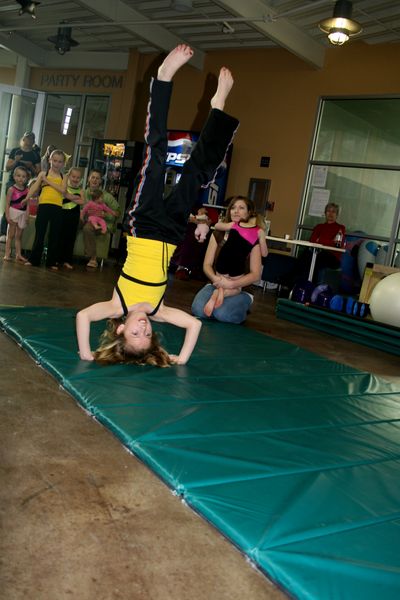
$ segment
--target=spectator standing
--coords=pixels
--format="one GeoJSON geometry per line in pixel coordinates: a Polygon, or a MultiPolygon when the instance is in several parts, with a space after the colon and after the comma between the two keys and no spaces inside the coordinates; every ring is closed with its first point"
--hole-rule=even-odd
{"type": "Polygon", "coordinates": [[[26,199],[28,191],[27,182],[28,184],[28,171],[23,167],[18,167],[13,171],[13,176],[15,183],[8,188],[6,199],[6,216],[8,224],[6,244],[4,260],[11,260],[12,240],[15,239],[16,260],[23,263],[27,260],[22,256],[21,243],[21,238],[23,230],[27,224],[27,201],[26,199]]]}
{"type": "Polygon", "coordinates": [[[80,209],[84,202],[83,191],[81,184],[82,175],[80,169],[76,167],[72,167],[68,172],[66,176],[67,180],[67,187],[65,196],[63,200],[61,220],[61,226],[59,244],[59,252],[58,263],[68,269],[73,270],[73,251],[79,223],[80,217],[80,209]]]}
{"type": "Polygon", "coordinates": [[[40,191],[38,208],[35,225],[36,233],[29,261],[25,263],[25,266],[39,266],[41,261],[46,233],[49,224],[49,237],[47,249],[46,265],[53,270],[57,270],[58,253],[60,234],[62,223],[62,205],[66,192],[66,180],[61,173],[65,163],[65,156],[63,150],[54,150],[50,157],[50,168],[48,172],[41,171],[36,181],[30,189],[27,196],[28,199],[40,191]]]}
{"type": "MultiPolygon", "coordinates": [[[[25,132],[21,139],[18,147],[12,149],[10,153],[5,167],[7,172],[10,172],[10,176],[7,185],[7,190],[15,183],[13,175],[14,172],[17,167],[23,167],[28,171],[29,179],[34,177],[40,172],[40,155],[37,150],[35,144],[35,134],[32,132],[25,132]]],[[[5,238],[8,224],[5,214],[4,214],[1,221],[0,230],[0,241],[6,242],[5,238]]]]}

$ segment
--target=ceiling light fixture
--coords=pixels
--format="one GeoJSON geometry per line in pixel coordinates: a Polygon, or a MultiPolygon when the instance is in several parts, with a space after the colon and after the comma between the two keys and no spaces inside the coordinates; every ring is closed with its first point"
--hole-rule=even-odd
{"type": "Polygon", "coordinates": [[[16,1],[20,6],[21,7],[19,11],[18,12],[19,16],[20,16],[25,13],[26,13],[30,14],[35,20],[36,16],[35,12],[36,6],[41,3],[39,2],[27,0],[16,0],[16,1]]]}
{"type": "Polygon", "coordinates": [[[70,125],[74,106],[70,106],[66,105],[64,106],[63,117],[61,127],[61,131],[62,135],[67,135],[70,125]]]}
{"type": "Polygon", "coordinates": [[[341,45],[348,41],[350,36],[356,35],[362,31],[361,25],[351,19],[353,6],[351,0],[337,0],[334,7],[332,18],[322,20],[318,25],[321,30],[328,34],[329,41],[334,45],[341,45]]]}
{"type": "MultiPolygon", "coordinates": [[[[63,55],[71,49],[71,47],[80,45],[80,44],[71,38],[72,27],[64,26],[58,28],[56,36],[52,36],[46,39],[55,45],[55,48],[60,55],[63,55]]],[[[64,22],[61,22],[60,25],[64,25],[64,22]]]]}

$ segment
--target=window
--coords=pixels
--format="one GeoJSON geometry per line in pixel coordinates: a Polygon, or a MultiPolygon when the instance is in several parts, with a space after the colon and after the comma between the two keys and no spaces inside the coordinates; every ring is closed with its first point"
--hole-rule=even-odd
{"type": "Polygon", "coordinates": [[[400,98],[322,99],[320,108],[307,176],[305,190],[298,226],[299,237],[307,238],[315,224],[321,221],[324,206],[328,201],[338,203],[342,209],[338,220],[344,224],[348,233],[359,233],[363,237],[376,240],[388,247],[387,264],[393,264],[398,253],[400,209],[400,98]]]}
{"type": "Polygon", "coordinates": [[[47,94],[46,115],[43,129],[44,133],[42,142],[43,150],[51,143],[71,157],[66,166],[77,165],[84,169],[84,174],[86,178],[91,146],[93,138],[104,138],[108,116],[109,96],[83,95],[47,94]]]}

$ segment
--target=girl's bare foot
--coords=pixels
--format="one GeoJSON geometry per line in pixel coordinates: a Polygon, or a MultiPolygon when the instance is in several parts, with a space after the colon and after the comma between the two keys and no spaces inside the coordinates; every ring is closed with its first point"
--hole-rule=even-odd
{"type": "Polygon", "coordinates": [[[218,288],[217,293],[215,304],[214,308],[218,308],[223,304],[224,300],[224,289],[222,288],[218,288]]]}
{"type": "Polygon", "coordinates": [[[69,263],[68,262],[64,262],[63,265],[66,268],[70,270],[73,270],[74,267],[69,263]]]}
{"type": "Polygon", "coordinates": [[[230,70],[223,66],[220,70],[217,89],[215,94],[211,100],[211,107],[216,109],[223,110],[225,105],[225,102],[233,85],[234,81],[230,70]]]}
{"type": "Polygon", "coordinates": [[[32,263],[28,261],[24,263],[24,266],[32,266],[32,263]]]}
{"type": "Polygon", "coordinates": [[[212,314],[215,307],[218,294],[219,290],[217,289],[215,290],[214,290],[210,298],[204,307],[204,313],[207,317],[211,317],[212,314]]]}
{"type": "Polygon", "coordinates": [[[26,263],[27,261],[27,259],[21,255],[16,256],[16,258],[17,262],[26,263]]]}
{"type": "Polygon", "coordinates": [[[6,254],[3,258],[3,260],[8,261],[12,260],[11,259],[11,258],[10,256],[6,256],[6,254]]]}
{"type": "Polygon", "coordinates": [[[188,62],[193,55],[193,51],[188,45],[181,44],[172,50],[167,56],[159,68],[158,71],[157,79],[161,81],[171,81],[176,72],[185,64],[188,62]]]}

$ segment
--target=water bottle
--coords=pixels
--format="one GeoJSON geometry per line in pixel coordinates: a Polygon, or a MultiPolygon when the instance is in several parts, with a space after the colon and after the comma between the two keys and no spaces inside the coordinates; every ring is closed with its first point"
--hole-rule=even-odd
{"type": "Polygon", "coordinates": [[[334,241],[335,247],[340,248],[341,248],[343,239],[343,233],[340,229],[335,236],[334,241]]]}

